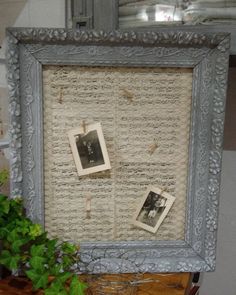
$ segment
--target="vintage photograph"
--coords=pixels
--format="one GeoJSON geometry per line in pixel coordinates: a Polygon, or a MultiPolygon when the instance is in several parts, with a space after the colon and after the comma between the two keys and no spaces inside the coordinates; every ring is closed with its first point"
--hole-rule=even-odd
{"type": "Polygon", "coordinates": [[[110,169],[110,163],[103,134],[100,122],[95,124],[90,124],[86,125],[86,131],[82,126],[78,128],[71,130],[68,132],[70,144],[77,170],[79,175],[85,175],[105,170],[110,169]]]}
{"type": "Polygon", "coordinates": [[[156,187],[149,187],[144,196],[135,213],[133,220],[134,225],[140,227],[153,233],[155,233],[160,226],[170,209],[174,202],[175,198],[166,192],[156,187]]]}

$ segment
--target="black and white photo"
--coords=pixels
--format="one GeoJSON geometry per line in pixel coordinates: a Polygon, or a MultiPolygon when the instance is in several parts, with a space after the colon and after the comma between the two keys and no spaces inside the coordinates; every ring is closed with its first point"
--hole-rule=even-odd
{"type": "Polygon", "coordinates": [[[175,198],[166,192],[156,187],[149,187],[141,201],[135,213],[133,220],[133,224],[144,229],[153,233],[157,231],[170,209],[174,202],[175,198]]]}
{"type": "Polygon", "coordinates": [[[86,131],[81,127],[71,130],[68,132],[70,144],[77,170],[79,175],[84,175],[106,170],[111,168],[109,159],[103,134],[101,124],[99,123],[92,124],[86,125],[86,131]]]}

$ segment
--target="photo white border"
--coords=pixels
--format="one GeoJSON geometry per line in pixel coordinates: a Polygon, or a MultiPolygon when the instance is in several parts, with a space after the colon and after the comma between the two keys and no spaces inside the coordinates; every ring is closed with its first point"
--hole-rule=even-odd
{"type": "Polygon", "coordinates": [[[79,155],[78,150],[76,145],[75,136],[80,134],[84,134],[84,131],[83,126],[68,131],[68,135],[72,153],[77,170],[79,176],[82,176],[102,171],[111,169],[110,161],[109,158],[105,142],[104,136],[102,131],[102,127],[100,122],[96,123],[90,124],[86,124],[86,133],[95,130],[97,131],[98,137],[100,144],[104,160],[104,164],[99,165],[95,167],[85,168],[85,170],[82,166],[81,160],[79,155]]]}
{"type": "Polygon", "coordinates": [[[156,232],[162,223],[172,206],[176,198],[168,193],[162,189],[159,188],[154,186],[148,186],[148,187],[140,203],[139,204],[135,213],[133,216],[132,222],[135,226],[140,227],[150,232],[155,233],[157,233],[156,232]],[[148,225],[137,220],[139,214],[148,196],[151,191],[167,199],[166,207],[160,217],[155,227],[152,227],[148,225]]]}

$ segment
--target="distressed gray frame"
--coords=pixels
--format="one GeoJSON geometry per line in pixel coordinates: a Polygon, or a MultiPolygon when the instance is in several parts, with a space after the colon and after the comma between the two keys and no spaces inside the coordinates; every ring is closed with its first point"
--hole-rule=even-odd
{"type": "Polygon", "coordinates": [[[11,136],[11,196],[23,195],[28,215],[32,220],[44,224],[43,152],[42,71],[43,65],[123,66],[166,67],[188,67],[193,68],[193,78],[191,132],[189,152],[189,165],[187,199],[185,239],[175,241],[113,242],[81,243],[81,261],[79,267],[80,271],[96,273],[159,272],[185,272],[210,271],[215,269],[216,237],[222,149],[225,102],[229,48],[229,34],[223,33],[203,33],[176,31],[170,31],[163,29],[153,32],[123,32],[69,31],[62,29],[8,29],[7,33],[8,43],[8,79],[10,98],[11,124],[10,132],[11,136]]]}

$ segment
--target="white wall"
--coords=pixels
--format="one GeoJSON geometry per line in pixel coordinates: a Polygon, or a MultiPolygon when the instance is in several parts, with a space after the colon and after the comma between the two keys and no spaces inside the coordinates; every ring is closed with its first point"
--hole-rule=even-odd
{"type": "Polygon", "coordinates": [[[220,203],[218,235],[217,258],[216,272],[204,274],[201,288],[200,295],[236,295],[236,219],[236,151],[223,151],[223,162],[220,203]]]}
{"type": "Polygon", "coordinates": [[[24,7],[16,21],[14,26],[24,27],[65,27],[65,0],[29,0],[24,7]]]}
{"type": "MultiPolygon", "coordinates": [[[[65,0],[0,0],[0,38],[0,42],[4,36],[5,32],[5,28],[9,26],[20,27],[65,27],[65,0]]],[[[4,132],[7,128],[8,100],[7,90],[6,69],[5,64],[0,63],[0,118],[3,122],[3,126],[4,132]]],[[[0,59],[4,59],[6,50],[6,40],[3,40],[0,50],[0,59]]]]}
{"type": "MultiPolygon", "coordinates": [[[[6,9],[6,7],[1,5],[8,3],[7,11],[11,11],[11,15],[8,17],[14,16],[14,27],[65,27],[65,0],[28,0],[25,4],[25,1],[21,0],[2,0],[2,4],[0,0],[0,10],[6,9]],[[20,3],[22,3],[21,11],[15,21],[15,13],[18,12],[20,3]]],[[[4,65],[0,63],[0,87],[7,87],[5,76],[6,76],[6,70],[4,65]]],[[[0,58],[5,58],[5,41],[3,41],[2,47],[0,50],[0,58]]],[[[0,18],[0,27],[4,26],[11,25],[11,21],[6,22],[5,20],[0,18]]]]}

